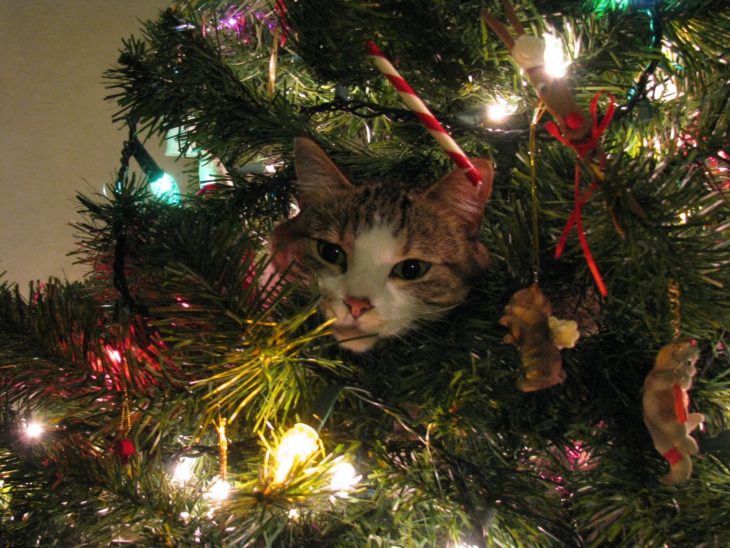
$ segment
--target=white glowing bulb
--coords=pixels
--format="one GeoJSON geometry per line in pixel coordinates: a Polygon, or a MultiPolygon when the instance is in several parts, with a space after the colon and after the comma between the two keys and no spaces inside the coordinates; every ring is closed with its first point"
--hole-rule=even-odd
{"type": "Polygon", "coordinates": [[[487,115],[489,119],[496,122],[500,122],[512,114],[516,111],[516,107],[508,102],[502,97],[497,97],[494,102],[487,106],[487,115]]]}
{"type": "Polygon", "coordinates": [[[34,439],[38,439],[43,434],[44,430],[43,425],[37,422],[30,422],[25,427],[25,433],[28,438],[34,439]]]}
{"type": "Polygon", "coordinates": [[[276,466],[273,479],[275,483],[280,483],[284,481],[288,475],[295,462],[302,462],[319,449],[319,438],[317,433],[314,429],[307,425],[302,423],[297,423],[285,433],[275,451],[274,455],[276,466]]]}
{"type": "Polygon", "coordinates": [[[544,58],[544,65],[546,73],[551,76],[556,78],[565,76],[567,68],[570,63],[565,60],[562,43],[558,38],[551,34],[545,32],[543,39],[545,43],[544,58]]]}
{"type": "Polygon", "coordinates": [[[211,500],[216,502],[220,502],[228,498],[231,488],[230,484],[226,481],[220,478],[216,478],[212,483],[209,488],[206,494],[206,497],[211,500]]]}
{"type": "Polygon", "coordinates": [[[679,212],[679,216],[680,224],[686,224],[692,215],[692,213],[690,210],[687,210],[679,212]]]}
{"type": "Polygon", "coordinates": [[[675,80],[671,77],[657,79],[654,74],[651,74],[647,80],[646,89],[647,89],[649,98],[656,101],[665,102],[672,101],[678,97],[678,92],[675,80]]]}
{"type": "Polygon", "coordinates": [[[347,491],[351,489],[360,479],[361,476],[357,475],[355,468],[349,463],[344,461],[340,461],[333,466],[331,470],[330,488],[338,494],[336,495],[343,497],[347,495],[347,491]]]}
{"type": "Polygon", "coordinates": [[[174,469],[172,479],[175,484],[182,486],[191,480],[193,476],[194,459],[184,457],[179,460],[174,469]]]}

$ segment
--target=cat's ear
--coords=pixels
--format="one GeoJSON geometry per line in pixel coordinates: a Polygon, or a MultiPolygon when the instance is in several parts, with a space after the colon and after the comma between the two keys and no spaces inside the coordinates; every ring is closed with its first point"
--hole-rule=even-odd
{"type": "Polygon", "coordinates": [[[479,229],[485,205],[491,194],[494,171],[491,161],[485,159],[473,159],[472,164],[478,169],[483,182],[477,187],[468,179],[463,169],[456,169],[435,183],[426,191],[425,196],[441,203],[454,212],[473,228],[475,232],[479,229]]]}
{"type": "Polygon", "coordinates": [[[307,138],[295,138],[294,143],[294,159],[301,203],[316,202],[340,191],[349,189],[353,186],[322,149],[313,141],[307,138]]]}

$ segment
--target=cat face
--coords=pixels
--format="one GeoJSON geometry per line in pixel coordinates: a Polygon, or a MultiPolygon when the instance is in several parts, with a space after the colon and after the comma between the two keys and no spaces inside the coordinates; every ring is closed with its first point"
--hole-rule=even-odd
{"type": "Polygon", "coordinates": [[[293,264],[294,275],[314,288],[321,296],[320,305],[326,317],[335,320],[331,328],[341,346],[356,352],[368,351],[379,339],[401,335],[419,321],[433,318],[463,301],[473,281],[488,264],[488,251],[477,239],[483,208],[491,190],[492,168],[487,161],[475,161],[484,181],[480,188],[476,189],[460,171],[454,172],[425,190],[415,190],[404,185],[380,182],[352,185],[318,146],[309,139],[296,139],[295,144],[295,161],[299,188],[300,213],[274,230],[272,245],[275,264],[281,268],[293,264]]]}

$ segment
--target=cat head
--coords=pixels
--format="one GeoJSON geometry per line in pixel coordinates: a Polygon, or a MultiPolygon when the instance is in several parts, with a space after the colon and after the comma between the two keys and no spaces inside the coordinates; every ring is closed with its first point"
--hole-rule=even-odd
{"type": "Polygon", "coordinates": [[[272,239],[273,262],[282,269],[291,265],[293,276],[313,287],[320,295],[320,306],[326,316],[334,321],[332,329],[341,346],[356,352],[368,351],[379,339],[400,335],[420,321],[436,317],[464,300],[474,280],[488,266],[489,254],[478,238],[484,206],[491,192],[493,169],[487,160],[474,161],[484,181],[477,189],[460,170],[456,170],[425,189],[416,189],[403,184],[372,182],[353,185],[334,164],[319,146],[309,139],[295,139],[294,152],[299,194],[300,213],[276,227],[272,239]]]}

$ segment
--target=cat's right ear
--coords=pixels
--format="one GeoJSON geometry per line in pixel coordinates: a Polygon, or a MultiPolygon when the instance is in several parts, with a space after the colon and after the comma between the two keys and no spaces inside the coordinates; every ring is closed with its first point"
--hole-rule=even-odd
{"type": "Polygon", "coordinates": [[[480,173],[482,183],[477,187],[468,179],[463,169],[457,168],[431,186],[426,192],[425,196],[439,202],[465,221],[471,228],[474,233],[478,231],[481,224],[484,208],[491,194],[494,171],[492,163],[488,160],[483,158],[474,158],[472,163],[480,173]]]}
{"type": "Polygon", "coordinates": [[[294,140],[294,153],[295,167],[298,183],[300,203],[316,202],[331,196],[340,191],[352,188],[352,184],[319,146],[310,139],[301,137],[294,140]]]}

